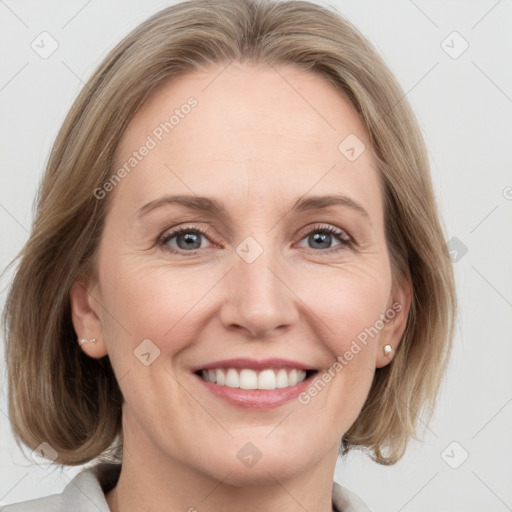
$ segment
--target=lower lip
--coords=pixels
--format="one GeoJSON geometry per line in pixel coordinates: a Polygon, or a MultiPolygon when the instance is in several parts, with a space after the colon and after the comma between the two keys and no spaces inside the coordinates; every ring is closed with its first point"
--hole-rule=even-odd
{"type": "Polygon", "coordinates": [[[316,372],[300,383],[296,385],[285,388],[278,388],[274,390],[246,390],[222,385],[218,385],[204,380],[196,374],[193,374],[207,390],[217,397],[223,399],[236,406],[251,409],[270,409],[275,408],[296,398],[310,386],[317,373],[316,372]]]}

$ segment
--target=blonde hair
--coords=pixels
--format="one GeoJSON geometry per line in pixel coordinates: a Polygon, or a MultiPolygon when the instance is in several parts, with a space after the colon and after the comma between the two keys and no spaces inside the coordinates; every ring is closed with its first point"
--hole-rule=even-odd
{"type": "Polygon", "coordinates": [[[401,87],[371,45],[348,21],[332,11],[306,1],[190,0],[165,8],[137,27],[108,54],[76,99],[55,141],[37,198],[37,212],[30,238],[16,259],[20,260],[6,303],[3,320],[6,337],[9,413],[16,441],[34,449],[46,441],[58,452],[56,464],[75,465],[122,452],[121,409],[123,398],[108,357],[94,359],[85,355],[78,345],[71,318],[69,291],[76,278],[95,274],[95,256],[110,198],[99,200],[94,193],[113,173],[113,156],[120,139],[135,113],[162,83],[210,63],[247,62],[294,65],[325,77],[348,99],[366,125],[384,189],[386,236],[395,277],[409,280],[412,288],[412,302],[405,331],[392,363],[376,370],[370,393],[357,419],[341,439],[341,454],[355,447],[365,448],[377,463],[393,464],[403,456],[409,437],[415,437],[419,413],[426,409],[430,419],[450,351],[456,303],[452,269],[437,211],[424,141],[401,87]]]}

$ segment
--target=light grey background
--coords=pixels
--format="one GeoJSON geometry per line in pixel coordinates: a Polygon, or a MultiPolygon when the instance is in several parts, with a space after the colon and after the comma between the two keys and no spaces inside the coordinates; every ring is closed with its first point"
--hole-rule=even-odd
{"type": "MultiPolygon", "coordinates": [[[[417,115],[430,152],[434,182],[449,239],[457,237],[468,253],[458,252],[455,266],[460,308],[453,355],[433,421],[422,430],[423,442],[411,442],[406,457],[393,467],[378,466],[359,451],[338,464],[335,479],[360,495],[375,512],[394,511],[512,511],[512,264],[512,151],[512,4],[509,0],[439,1],[406,0],[380,1],[333,0],[319,4],[333,6],[351,20],[376,46],[401,83],[417,115]],[[459,57],[466,41],[469,46],[459,57]]],[[[1,109],[0,170],[1,269],[12,259],[26,240],[31,226],[33,201],[53,140],[75,96],[111,47],[143,20],[170,3],[162,1],[28,1],[0,0],[0,105],[1,109]],[[30,46],[45,30],[59,43],[56,51],[44,60],[30,46]]],[[[26,460],[14,442],[7,416],[5,369],[2,359],[0,387],[0,505],[60,492],[81,467],[56,472],[26,460]]],[[[2,308],[11,273],[0,283],[2,308]]]]}

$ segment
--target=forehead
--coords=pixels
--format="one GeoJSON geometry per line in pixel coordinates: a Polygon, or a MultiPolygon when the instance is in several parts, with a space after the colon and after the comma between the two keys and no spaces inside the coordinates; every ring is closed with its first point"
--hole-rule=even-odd
{"type": "Polygon", "coordinates": [[[115,160],[116,168],[124,167],[131,158],[137,160],[115,192],[134,205],[153,200],[165,192],[209,195],[228,200],[227,194],[243,205],[270,208],[268,201],[277,206],[289,196],[295,199],[302,194],[349,193],[369,202],[378,216],[381,206],[379,180],[375,168],[365,127],[355,110],[339,91],[323,77],[290,65],[278,66],[231,63],[192,71],[163,85],[133,118],[118,147],[115,160]],[[355,160],[346,150],[354,149],[357,153],[366,148],[355,160]],[[145,146],[151,149],[141,151],[145,146]]]}

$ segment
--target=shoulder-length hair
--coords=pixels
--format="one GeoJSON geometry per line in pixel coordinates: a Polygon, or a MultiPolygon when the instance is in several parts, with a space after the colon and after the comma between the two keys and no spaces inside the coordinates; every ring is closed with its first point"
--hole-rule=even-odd
{"type": "Polygon", "coordinates": [[[412,302],[403,336],[392,362],[376,370],[371,389],[358,418],[342,438],[340,448],[343,455],[354,447],[366,448],[374,460],[382,464],[393,464],[403,456],[409,437],[417,438],[418,417],[425,410],[430,420],[450,353],[456,307],[454,280],[431,181],[428,158],[421,133],[401,87],[374,48],[347,20],[330,10],[305,1],[189,0],[162,10],[137,27],[110,52],[80,92],[66,118],[54,144],[38,194],[36,218],[28,241],[17,257],[19,264],[7,300],[3,318],[5,332],[9,413],[16,442],[34,449],[46,441],[58,453],[57,464],[76,465],[122,452],[121,393],[108,357],[90,359],[79,347],[71,319],[69,291],[76,278],[95,274],[95,258],[110,198],[100,199],[95,191],[113,175],[113,154],[130,120],[152,94],[166,82],[210,63],[242,62],[295,65],[326,78],[350,102],[366,126],[383,187],[386,236],[394,279],[407,279],[412,289],[412,302]]]}

